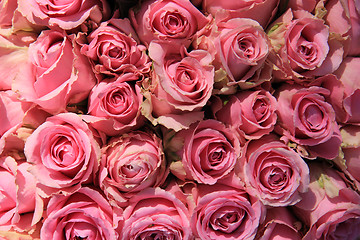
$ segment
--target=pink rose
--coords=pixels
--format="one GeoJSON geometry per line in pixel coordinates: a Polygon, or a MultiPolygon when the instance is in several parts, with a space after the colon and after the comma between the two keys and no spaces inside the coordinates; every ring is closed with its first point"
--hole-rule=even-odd
{"type": "Polygon", "coordinates": [[[122,222],[122,210],[118,208],[112,208],[103,195],[98,191],[88,187],[82,187],[77,191],[68,196],[60,195],[55,195],[51,197],[47,206],[45,219],[40,233],[41,240],[46,240],[50,239],[57,240],[83,239],[106,240],[113,240],[118,239],[118,235],[122,222]]]}
{"type": "Polygon", "coordinates": [[[219,98],[214,99],[211,103],[213,113],[216,119],[224,123],[230,128],[238,132],[240,136],[244,136],[248,139],[257,139],[273,131],[275,125],[277,120],[276,109],[277,111],[277,105],[276,98],[270,94],[270,92],[263,90],[258,90],[256,91],[241,91],[222,100],[219,98]]]}
{"type": "Polygon", "coordinates": [[[297,204],[294,208],[296,214],[306,225],[309,229],[303,239],[305,240],[320,239],[341,239],[356,240],[360,235],[360,231],[359,227],[360,223],[360,197],[356,192],[349,188],[335,170],[324,164],[314,162],[309,165],[311,172],[311,180],[308,192],[304,194],[302,201],[297,204]]]}
{"type": "Polygon", "coordinates": [[[0,6],[0,28],[9,28],[12,26],[12,22],[14,14],[15,9],[16,10],[18,3],[17,5],[17,1],[1,1],[0,6]]]}
{"type": "Polygon", "coordinates": [[[202,30],[204,31],[206,26],[210,22],[211,16],[206,17],[188,0],[149,0],[142,2],[141,7],[138,11],[134,9],[130,9],[130,19],[141,41],[148,46],[152,40],[170,41],[177,44],[182,45],[189,46],[195,35],[200,34],[202,30]]]}
{"type": "Polygon", "coordinates": [[[105,19],[109,18],[110,13],[110,9],[107,1],[101,0],[93,0],[55,1],[45,0],[43,1],[33,0],[27,1],[18,1],[18,11],[27,18],[27,20],[33,24],[54,28],[58,27],[65,30],[68,30],[76,28],[89,19],[97,23],[105,19]]]}
{"type": "Polygon", "coordinates": [[[69,36],[62,32],[51,30],[44,30],[34,43],[30,44],[28,51],[28,62],[24,67],[17,75],[12,86],[14,91],[17,91],[20,95],[22,100],[33,102],[41,106],[45,110],[53,114],[65,111],[67,104],[77,103],[85,99],[88,95],[91,89],[95,84],[95,78],[90,65],[88,59],[80,54],[79,47],[75,42],[73,34],[69,36]]]}
{"type": "Polygon", "coordinates": [[[151,63],[147,55],[145,46],[138,44],[137,36],[128,19],[121,19],[113,18],[103,23],[86,37],[88,43],[83,45],[80,51],[91,60],[95,74],[101,80],[104,78],[110,77],[116,78],[121,74],[129,72],[135,73],[140,77],[146,74],[150,71],[151,63]]]}
{"type": "Polygon", "coordinates": [[[54,193],[60,192],[68,194],[79,189],[82,183],[87,183],[92,182],[95,173],[97,172],[100,158],[100,148],[93,136],[87,124],[77,115],[73,113],[65,113],[50,117],[31,134],[26,141],[24,151],[27,158],[33,165],[30,170],[39,181],[39,186],[43,192],[42,195],[46,197],[54,193]]]}
{"type": "Polygon", "coordinates": [[[127,202],[129,198],[146,188],[160,186],[165,180],[168,174],[167,165],[163,151],[161,139],[157,137],[154,133],[137,131],[133,131],[121,136],[112,138],[102,150],[102,155],[99,174],[99,178],[100,186],[103,190],[111,203],[116,204],[123,207],[127,206],[127,202]]]}
{"type": "Polygon", "coordinates": [[[317,157],[322,157],[328,159],[332,159],[337,156],[341,142],[341,138],[338,125],[335,120],[335,114],[331,105],[326,102],[325,98],[330,95],[329,90],[321,87],[314,86],[305,88],[295,85],[285,85],[276,93],[278,102],[278,123],[275,129],[278,133],[282,135],[285,141],[289,140],[299,145],[299,150],[303,156],[310,158],[317,157]]]}
{"type": "Polygon", "coordinates": [[[219,17],[219,15],[225,15],[226,19],[237,18],[250,18],[256,20],[259,24],[265,28],[276,13],[279,2],[278,0],[272,0],[250,1],[239,1],[217,0],[203,0],[202,3],[203,9],[214,16],[219,17]]]}
{"type": "Polygon", "coordinates": [[[148,188],[134,196],[130,200],[129,206],[124,211],[124,217],[125,221],[120,239],[160,239],[165,239],[188,240],[192,239],[190,227],[189,214],[188,210],[182,202],[172,193],[159,188],[148,188]]]}
{"type": "Polygon", "coordinates": [[[290,9],[275,21],[269,29],[268,34],[275,54],[270,57],[271,61],[276,65],[274,76],[281,79],[290,80],[294,80],[297,82],[311,81],[313,77],[322,76],[334,72],[339,66],[343,59],[344,51],[342,43],[338,39],[330,37],[329,27],[325,25],[324,21],[305,11],[292,11],[290,9]]]}
{"type": "Polygon", "coordinates": [[[247,191],[261,200],[264,205],[273,206],[286,206],[293,205],[301,200],[300,193],[306,192],[309,184],[309,170],[307,165],[303,159],[293,150],[280,140],[274,135],[267,135],[258,140],[249,141],[246,147],[244,156],[241,161],[240,165],[242,166],[241,178],[245,181],[247,191]]]}
{"type": "Polygon", "coordinates": [[[199,183],[208,184],[215,184],[218,180],[223,178],[231,172],[232,172],[241,153],[240,150],[240,144],[235,134],[228,129],[219,121],[209,119],[195,123],[188,129],[180,131],[173,136],[173,135],[166,136],[164,141],[170,140],[169,141],[166,146],[173,161],[170,166],[170,169],[173,174],[180,179],[185,180],[185,179],[194,180],[199,183]]]}
{"type": "Polygon", "coordinates": [[[130,73],[119,77],[116,81],[113,81],[108,79],[101,82],[92,89],[89,96],[88,113],[91,116],[84,115],[84,120],[97,130],[102,132],[109,136],[115,136],[140,127],[143,123],[144,118],[141,114],[141,104],[143,100],[143,96],[140,91],[140,87],[136,84],[128,82],[138,78],[133,74],[130,73]]]}
{"type": "Polygon", "coordinates": [[[10,229],[22,232],[34,232],[36,225],[40,220],[42,216],[43,207],[43,203],[38,194],[36,188],[36,179],[28,170],[31,166],[31,165],[18,156],[3,155],[0,159],[0,231],[9,231],[10,229]]]}
{"type": "Polygon", "coordinates": [[[143,106],[142,113],[155,125],[160,124],[177,131],[184,128],[188,128],[190,124],[203,118],[202,106],[205,106],[212,93],[214,77],[214,67],[211,65],[212,59],[209,53],[203,50],[194,50],[188,53],[184,46],[180,48],[171,43],[151,42],[149,49],[149,54],[153,61],[154,69],[152,77],[143,83],[145,100],[143,106]]]}
{"type": "Polygon", "coordinates": [[[258,240],[284,240],[288,239],[295,240],[301,240],[302,236],[299,231],[302,225],[302,223],[297,220],[291,211],[284,207],[280,207],[276,208],[268,208],[266,212],[266,218],[264,222],[260,227],[257,235],[255,239],[258,240]]]}
{"type": "Polygon", "coordinates": [[[211,186],[207,185],[198,185],[197,189],[193,190],[193,198],[196,206],[192,213],[191,222],[192,229],[195,236],[202,240],[219,239],[231,239],[238,240],[242,239],[247,240],[254,239],[258,229],[258,227],[264,219],[265,215],[265,209],[260,201],[256,200],[242,189],[224,184],[220,183],[211,186]]]}

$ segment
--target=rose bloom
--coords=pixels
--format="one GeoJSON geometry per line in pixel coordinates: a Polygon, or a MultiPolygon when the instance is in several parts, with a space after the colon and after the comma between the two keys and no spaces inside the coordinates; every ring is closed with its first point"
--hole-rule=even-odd
{"type": "Polygon", "coordinates": [[[28,62],[21,71],[19,71],[12,85],[13,90],[18,92],[22,100],[33,102],[37,104],[50,113],[55,114],[64,111],[67,105],[77,103],[85,99],[88,95],[91,89],[95,84],[95,78],[90,65],[88,59],[80,54],[79,47],[75,42],[73,34],[69,36],[62,32],[51,30],[44,30],[34,43],[30,44],[28,51],[28,62]]]}
{"type": "Polygon", "coordinates": [[[221,17],[228,19],[235,18],[250,18],[255,20],[261,24],[265,28],[276,13],[279,2],[278,0],[272,0],[250,1],[245,1],[243,0],[239,1],[217,0],[203,0],[202,3],[203,9],[214,16],[219,17],[219,15],[226,15],[221,17]]]}
{"type": "Polygon", "coordinates": [[[148,239],[163,239],[186,240],[192,239],[189,217],[189,212],[185,205],[172,193],[159,188],[148,188],[143,191],[135,195],[131,198],[128,206],[124,211],[124,217],[125,221],[120,239],[139,239],[143,240],[148,239]]]}
{"type": "Polygon", "coordinates": [[[118,232],[121,227],[123,218],[121,208],[112,208],[103,195],[97,190],[87,187],[82,187],[77,191],[68,196],[60,195],[55,195],[51,197],[47,206],[43,225],[41,228],[40,236],[41,240],[46,240],[50,239],[57,240],[85,239],[94,240],[113,240],[118,239],[118,232]]]}
{"type": "Polygon", "coordinates": [[[181,180],[189,179],[190,180],[194,180],[199,183],[208,184],[215,184],[219,179],[223,178],[233,170],[241,153],[239,140],[233,132],[225,127],[221,122],[209,119],[192,124],[189,129],[179,131],[175,136],[171,135],[165,137],[165,139],[171,139],[166,146],[173,161],[170,166],[171,172],[181,180]]]}
{"type": "Polygon", "coordinates": [[[247,240],[254,239],[259,226],[264,219],[265,215],[265,209],[261,203],[242,189],[234,186],[227,185],[227,182],[221,183],[218,182],[214,185],[199,185],[192,191],[195,204],[195,207],[192,213],[191,221],[192,230],[195,236],[202,240],[219,239],[234,239],[238,240],[242,239],[247,240]]]}
{"type": "Polygon", "coordinates": [[[45,0],[43,1],[33,0],[27,1],[18,1],[18,10],[22,15],[26,17],[29,22],[36,25],[46,26],[50,28],[54,28],[58,27],[62,29],[68,30],[76,28],[89,19],[97,23],[105,19],[109,18],[110,13],[110,9],[107,1],[101,0],[93,0],[55,1],[45,0]]]}
{"type": "Polygon", "coordinates": [[[133,8],[129,13],[132,24],[141,41],[148,46],[152,40],[171,41],[172,44],[176,44],[189,46],[195,35],[200,34],[211,20],[211,16],[206,17],[188,0],[149,0],[142,2],[141,7],[138,11],[133,8]]]}
{"type": "Polygon", "coordinates": [[[286,206],[293,205],[301,200],[300,193],[306,192],[309,184],[309,170],[307,165],[303,159],[293,150],[280,140],[274,135],[268,135],[256,140],[249,141],[246,147],[244,156],[241,160],[240,164],[242,167],[241,177],[245,182],[247,191],[261,200],[264,205],[273,206],[286,206]]]}
{"type": "Polygon", "coordinates": [[[274,72],[274,76],[279,79],[295,81],[300,83],[310,81],[315,77],[322,76],[334,72],[339,66],[342,61],[344,54],[343,46],[338,39],[330,37],[329,27],[325,25],[324,21],[305,11],[293,11],[289,9],[269,27],[268,35],[276,54],[271,54],[270,59],[275,65],[274,72]]]}
{"type": "Polygon", "coordinates": [[[302,236],[299,231],[302,223],[297,220],[292,212],[288,209],[284,207],[280,207],[276,208],[268,208],[266,212],[266,218],[263,224],[259,228],[258,233],[255,238],[257,240],[287,240],[285,239],[292,240],[301,240],[302,236]]]}
{"type": "Polygon", "coordinates": [[[335,120],[335,114],[332,106],[324,99],[330,95],[330,91],[324,88],[315,86],[305,88],[295,85],[284,84],[276,93],[278,102],[278,123],[275,129],[279,134],[283,135],[283,139],[291,141],[299,145],[299,153],[306,157],[311,158],[318,156],[328,159],[332,159],[337,156],[341,142],[341,138],[338,125],[335,120]]]}
{"type": "Polygon", "coordinates": [[[27,158],[33,165],[29,172],[34,174],[39,182],[39,186],[43,192],[42,194],[47,197],[54,193],[60,192],[67,194],[75,191],[80,188],[82,183],[87,183],[92,182],[95,173],[97,172],[100,158],[100,148],[98,144],[95,140],[87,124],[79,116],[74,113],[65,113],[50,117],[33,132],[26,140],[24,151],[27,158]]]}
{"type": "Polygon", "coordinates": [[[4,153],[0,159],[0,204],[0,231],[4,231],[15,230],[21,232],[34,232],[36,225],[40,220],[42,216],[43,206],[43,202],[37,193],[36,183],[36,179],[28,170],[31,166],[31,164],[27,162],[22,158],[18,156],[13,156],[4,153]]]}
{"type": "Polygon", "coordinates": [[[237,131],[240,136],[243,136],[248,139],[257,139],[273,131],[275,125],[277,120],[277,116],[276,112],[277,108],[277,102],[275,97],[270,94],[270,92],[263,90],[249,91],[240,91],[237,93],[223,99],[215,98],[211,101],[211,106],[214,118],[224,123],[228,127],[237,131]]]}
{"type": "Polygon", "coordinates": [[[190,124],[203,118],[202,106],[205,106],[212,93],[214,77],[214,67],[211,65],[212,59],[209,53],[203,50],[195,50],[188,52],[184,46],[179,47],[171,43],[151,42],[149,49],[149,55],[153,60],[154,70],[151,78],[143,83],[145,100],[142,108],[142,113],[155,125],[160,124],[177,131],[184,128],[188,128],[190,124]]]}
{"type": "Polygon", "coordinates": [[[139,40],[128,19],[121,19],[113,18],[103,23],[86,37],[86,41],[87,43],[82,46],[81,52],[89,58],[93,65],[93,69],[97,77],[101,80],[104,78],[116,78],[121,74],[129,72],[135,73],[137,75],[141,78],[150,71],[151,63],[147,55],[145,46],[139,44],[139,40]]]}
{"type": "Polygon", "coordinates": [[[359,194],[346,185],[344,181],[336,171],[327,165],[316,162],[314,162],[309,165],[311,180],[309,187],[309,191],[303,195],[302,201],[295,205],[294,210],[297,215],[306,225],[309,229],[303,239],[305,240],[320,239],[339,239],[356,240],[360,235],[360,231],[359,227],[360,223],[360,198],[359,194]]]}
{"type": "Polygon", "coordinates": [[[140,127],[143,123],[144,118],[141,114],[141,105],[143,98],[139,85],[129,82],[137,77],[133,74],[129,73],[119,77],[116,81],[106,79],[95,86],[90,92],[88,104],[88,115],[84,115],[84,120],[90,124],[94,128],[104,133],[109,136],[113,136],[121,134],[140,127]]]}
{"type": "Polygon", "coordinates": [[[161,140],[154,133],[138,131],[133,131],[117,137],[111,138],[107,145],[103,147],[99,175],[100,186],[103,190],[111,203],[123,207],[127,206],[128,199],[142,190],[149,187],[156,187],[164,183],[168,173],[167,166],[161,140]]]}

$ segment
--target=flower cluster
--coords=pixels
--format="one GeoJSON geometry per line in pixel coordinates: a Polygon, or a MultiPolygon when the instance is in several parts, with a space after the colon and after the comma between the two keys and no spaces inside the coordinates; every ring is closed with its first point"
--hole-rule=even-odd
{"type": "Polygon", "coordinates": [[[116,0],[6,0],[0,2],[0,180],[0,239],[31,239],[145,240],[150,239],[195,240],[322,239],[357,240],[360,236],[360,57],[360,5],[358,0],[146,0],[142,1],[116,0]]]}

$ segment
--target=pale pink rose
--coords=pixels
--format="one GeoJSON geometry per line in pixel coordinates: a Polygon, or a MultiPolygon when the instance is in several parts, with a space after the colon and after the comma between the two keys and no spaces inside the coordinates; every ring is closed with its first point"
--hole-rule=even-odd
{"type": "Polygon", "coordinates": [[[130,81],[138,78],[134,74],[130,73],[119,77],[116,81],[113,81],[108,79],[101,82],[94,87],[91,91],[88,99],[88,113],[90,116],[84,114],[84,120],[90,124],[94,128],[104,133],[109,136],[115,136],[138,128],[143,125],[144,119],[140,112],[143,99],[139,84],[131,83],[130,81]]]}
{"type": "Polygon", "coordinates": [[[242,0],[235,1],[223,0],[203,0],[202,3],[203,9],[214,16],[219,17],[219,15],[226,15],[222,17],[225,17],[226,19],[237,18],[249,18],[253,19],[258,22],[265,28],[273,17],[276,14],[279,2],[278,0],[259,0],[261,1],[253,0],[248,1],[242,0]]]}
{"type": "Polygon", "coordinates": [[[274,72],[275,77],[281,79],[299,82],[310,81],[315,77],[322,76],[334,72],[339,66],[342,61],[344,54],[344,49],[340,40],[330,36],[329,28],[322,19],[316,17],[310,13],[305,11],[293,11],[289,9],[278,19],[270,27],[268,33],[275,54],[271,54],[270,59],[275,65],[274,72]]]}
{"type": "Polygon", "coordinates": [[[45,110],[53,114],[65,111],[67,104],[72,104],[77,103],[85,99],[88,95],[91,89],[95,84],[95,78],[90,65],[88,59],[80,53],[80,48],[75,42],[74,35],[67,36],[66,33],[52,30],[44,30],[34,43],[30,44],[28,51],[28,61],[18,73],[12,85],[13,90],[18,92],[22,100],[36,103],[45,110]]]}
{"type": "Polygon", "coordinates": [[[106,78],[116,78],[121,74],[131,72],[136,74],[142,77],[150,71],[151,63],[147,55],[145,46],[139,44],[139,40],[128,19],[121,19],[113,18],[103,23],[86,37],[86,43],[81,47],[81,52],[89,58],[92,62],[94,71],[99,80],[106,78]]]}
{"type": "Polygon", "coordinates": [[[216,119],[224,123],[230,128],[238,132],[241,137],[243,134],[246,139],[257,139],[273,131],[275,125],[277,120],[276,109],[277,111],[277,102],[275,97],[270,94],[270,92],[263,90],[252,91],[248,90],[249,91],[240,91],[237,93],[223,99],[217,98],[211,101],[211,105],[212,111],[216,119]]]}
{"type": "Polygon", "coordinates": [[[134,131],[117,137],[111,138],[107,145],[102,148],[102,155],[99,174],[99,183],[104,192],[111,203],[124,207],[128,204],[127,200],[146,188],[160,186],[165,180],[168,174],[167,164],[163,150],[161,139],[151,132],[134,131]]]}
{"type": "Polygon", "coordinates": [[[171,41],[171,43],[175,43],[181,45],[189,46],[195,36],[205,30],[205,28],[212,18],[210,16],[206,17],[188,0],[149,0],[142,2],[140,9],[131,8],[129,15],[134,28],[140,39],[147,47],[152,40],[171,41]]]}
{"type": "Polygon", "coordinates": [[[343,99],[342,106],[343,104],[343,110],[344,118],[342,122],[353,124],[360,124],[360,107],[358,103],[360,100],[360,81],[357,80],[360,73],[360,57],[348,57],[344,59],[344,60],[337,71],[334,73],[340,81],[344,88],[343,93],[344,94],[343,99]]]}
{"type": "Polygon", "coordinates": [[[276,208],[268,208],[266,212],[266,218],[263,224],[259,228],[258,234],[255,239],[258,240],[301,240],[302,236],[299,230],[302,226],[301,222],[295,218],[294,214],[288,209],[284,207],[280,207],[276,208]]]}
{"type": "Polygon", "coordinates": [[[328,159],[333,159],[338,155],[341,139],[339,127],[335,120],[335,113],[333,107],[325,100],[330,94],[330,90],[320,87],[314,86],[306,88],[296,85],[290,85],[286,84],[277,91],[278,111],[277,109],[278,119],[278,123],[275,128],[278,133],[282,135],[284,140],[293,142],[299,145],[299,150],[302,155],[309,158],[318,157],[322,157],[328,159]]]}
{"type": "Polygon", "coordinates": [[[28,171],[31,166],[31,164],[27,162],[22,158],[18,156],[3,155],[0,159],[0,232],[3,231],[15,230],[21,232],[27,232],[32,233],[35,231],[36,225],[41,219],[43,211],[43,202],[37,192],[36,185],[36,178],[30,173],[28,171]]]}
{"type": "Polygon", "coordinates": [[[192,124],[189,129],[179,131],[173,135],[171,133],[165,137],[165,141],[170,140],[166,144],[166,148],[169,152],[169,156],[171,156],[173,161],[170,166],[171,172],[177,177],[182,180],[194,180],[199,183],[208,184],[215,184],[218,180],[223,178],[232,172],[241,154],[240,145],[238,138],[231,130],[227,128],[220,122],[215,120],[209,119],[192,124]]]}
{"type": "Polygon", "coordinates": [[[76,0],[72,1],[66,0],[57,1],[45,0],[40,1],[38,0],[20,0],[18,3],[18,11],[27,18],[27,20],[33,24],[44,26],[51,28],[56,28],[58,27],[65,30],[73,29],[79,26],[87,20],[90,19],[99,24],[101,21],[110,17],[110,8],[106,0],[76,0]]]}
{"type": "MultiPolygon", "coordinates": [[[[215,80],[215,88],[222,92],[226,92],[226,88],[236,88],[237,84],[242,89],[247,89],[255,87],[263,83],[271,80],[271,67],[265,61],[268,56],[271,49],[270,41],[260,24],[254,20],[247,18],[236,18],[225,21],[215,21],[211,33],[207,36],[201,36],[196,43],[196,48],[204,49],[210,52],[215,58],[213,63],[216,69],[215,80]]],[[[231,93],[235,91],[234,89],[231,93]]]]}
{"type": "Polygon", "coordinates": [[[309,170],[307,165],[303,159],[293,150],[284,143],[275,135],[268,135],[256,140],[249,141],[246,146],[244,156],[241,160],[242,171],[240,175],[245,182],[247,191],[261,200],[264,205],[273,206],[286,206],[293,205],[301,200],[300,193],[306,192],[309,184],[309,170]]]}
{"type": "Polygon", "coordinates": [[[293,209],[298,217],[302,220],[309,229],[303,239],[305,240],[320,239],[339,239],[356,240],[360,235],[360,231],[359,227],[360,223],[360,195],[346,185],[344,181],[337,172],[328,165],[315,162],[309,164],[311,180],[309,187],[309,191],[303,195],[303,200],[296,205],[293,209]]]}
{"type": "Polygon", "coordinates": [[[93,179],[96,172],[97,172],[100,158],[100,148],[98,144],[95,140],[87,124],[77,115],[73,113],[65,113],[50,117],[33,132],[26,140],[24,151],[27,158],[33,165],[29,171],[39,180],[39,187],[42,191],[42,196],[46,197],[59,192],[66,194],[73,192],[79,189],[83,183],[90,183],[93,179]]]}
{"type": "Polygon", "coordinates": [[[134,196],[130,200],[129,206],[124,211],[124,217],[125,221],[122,230],[121,239],[139,239],[144,240],[153,238],[160,239],[188,240],[193,239],[191,234],[189,217],[189,212],[185,205],[172,193],[159,188],[148,188],[134,196]]]}
{"type": "Polygon", "coordinates": [[[160,124],[177,131],[184,128],[188,128],[190,124],[203,118],[202,106],[205,106],[212,93],[214,78],[214,68],[211,64],[212,60],[211,56],[207,51],[201,50],[193,50],[188,53],[184,46],[179,47],[171,43],[151,42],[149,49],[149,54],[153,61],[154,70],[151,78],[143,83],[145,100],[143,106],[142,113],[155,125],[160,124]]]}
{"type": "Polygon", "coordinates": [[[57,240],[86,239],[97,240],[114,240],[118,239],[119,232],[121,228],[123,219],[121,208],[113,208],[99,191],[88,187],[82,187],[77,191],[68,196],[60,195],[55,195],[51,197],[47,206],[43,225],[41,229],[40,236],[41,240],[48,240],[50,239],[57,240]]]}
{"type": "Polygon", "coordinates": [[[17,1],[14,1],[4,0],[0,2],[0,28],[10,28],[12,25],[13,16],[18,4],[17,5],[17,1]]]}
{"type": "Polygon", "coordinates": [[[259,226],[264,219],[265,215],[265,209],[261,202],[256,199],[240,188],[217,182],[215,185],[199,185],[192,192],[192,197],[196,207],[192,212],[191,222],[192,230],[197,239],[208,240],[219,239],[240,240],[244,239],[249,240],[254,239],[259,226]]]}

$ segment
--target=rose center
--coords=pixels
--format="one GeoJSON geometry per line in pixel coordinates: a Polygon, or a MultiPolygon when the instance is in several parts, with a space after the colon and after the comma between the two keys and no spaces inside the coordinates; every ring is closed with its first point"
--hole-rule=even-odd
{"type": "Polygon", "coordinates": [[[317,58],[317,52],[313,45],[314,44],[312,44],[308,42],[303,42],[302,44],[298,46],[298,51],[306,60],[310,62],[314,62],[317,58]]]}
{"type": "Polygon", "coordinates": [[[286,171],[282,171],[282,169],[278,168],[274,168],[276,169],[273,169],[269,176],[268,182],[273,186],[277,186],[281,185],[286,181],[287,177],[286,171]]]}
{"type": "Polygon", "coordinates": [[[232,206],[224,206],[216,211],[211,217],[210,220],[210,227],[216,231],[219,231],[227,233],[231,233],[235,231],[241,224],[245,214],[244,210],[236,208],[232,206]]]}
{"type": "Polygon", "coordinates": [[[323,116],[324,118],[322,111],[315,105],[311,105],[307,107],[304,114],[309,127],[312,128],[318,128],[321,124],[323,120],[323,116]]]}
{"type": "Polygon", "coordinates": [[[253,58],[253,57],[255,53],[255,49],[253,45],[252,41],[245,37],[241,37],[236,41],[238,41],[238,45],[239,49],[245,57],[249,58],[253,58]]]}
{"type": "Polygon", "coordinates": [[[268,108],[266,103],[265,101],[261,99],[257,99],[253,107],[254,116],[258,122],[262,120],[265,116],[267,112],[268,108]]]}
{"type": "Polygon", "coordinates": [[[163,24],[165,32],[170,35],[174,35],[178,33],[180,33],[184,31],[184,25],[186,24],[186,20],[184,18],[178,11],[173,11],[175,12],[166,12],[166,13],[162,19],[163,24]]]}

